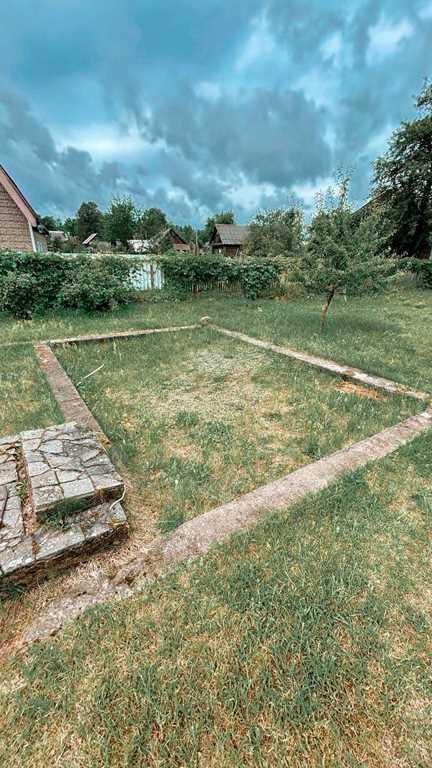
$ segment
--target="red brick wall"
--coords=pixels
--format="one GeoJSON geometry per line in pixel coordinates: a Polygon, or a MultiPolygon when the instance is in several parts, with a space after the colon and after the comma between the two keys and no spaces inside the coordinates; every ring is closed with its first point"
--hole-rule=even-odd
{"type": "Polygon", "coordinates": [[[0,250],[14,250],[31,251],[33,250],[28,222],[25,217],[19,209],[1,184],[0,185],[0,250]]]}

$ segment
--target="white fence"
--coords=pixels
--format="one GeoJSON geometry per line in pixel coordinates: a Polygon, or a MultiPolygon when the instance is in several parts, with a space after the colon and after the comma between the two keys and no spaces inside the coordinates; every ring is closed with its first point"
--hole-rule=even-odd
{"type": "MultiPolygon", "coordinates": [[[[90,258],[99,259],[112,255],[125,258],[131,263],[135,258],[138,262],[136,267],[131,267],[130,274],[131,283],[134,289],[140,291],[155,289],[162,289],[164,285],[164,278],[162,270],[153,259],[142,254],[136,255],[127,253],[123,254],[86,253],[90,258]]],[[[74,253],[63,253],[62,256],[69,258],[77,258],[84,254],[74,253]]]]}
{"type": "MultiPolygon", "coordinates": [[[[131,281],[134,289],[141,291],[155,289],[161,289],[164,284],[164,277],[161,269],[157,264],[150,260],[143,260],[142,256],[136,257],[140,262],[136,268],[131,269],[131,281]]],[[[128,257],[130,259],[135,257],[128,257]]]]}

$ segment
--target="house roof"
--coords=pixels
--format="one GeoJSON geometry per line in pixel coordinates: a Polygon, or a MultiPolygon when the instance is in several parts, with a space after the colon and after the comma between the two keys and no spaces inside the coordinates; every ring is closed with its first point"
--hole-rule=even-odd
{"type": "Polygon", "coordinates": [[[67,237],[64,231],[60,230],[49,230],[49,237],[52,239],[57,239],[63,241],[67,240],[67,237]]]}
{"type": "Polygon", "coordinates": [[[389,194],[390,190],[383,190],[374,196],[370,198],[352,213],[354,217],[359,219],[363,216],[369,213],[369,211],[373,209],[376,204],[384,203],[386,199],[389,194]]]}
{"type": "Polygon", "coordinates": [[[228,224],[216,223],[210,242],[214,242],[216,235],[219,235],[220,240],[223,245],[239,246],[244,244],[248,237],[250,232],[250,228],[244,225],[228,224]]]}
{"type": "Polygon", "coordinates": [[[17,206],[21,211],[31,226],[34,228],[38,227],[39,223],[39,217],[35,211],[12,178],[1,164],[0,167],[0,182],[4,187],[17,206]]]}
{"type": "Polygon", "coordinates": [[[186,245],[187,241],[183,237],[173,226],[169,226],[156,235],[153,239],[153,242],[157,244],[166,236],[171,234],[178,238],[182,243],[186,245]]]}
{"type": "Polygon", "coordinates": [[[93,241],[98,235],[98,233],[93,233],[87,237],[82,243],[82,245],[87,246],[85,245],[90,245],[93,241]]]}

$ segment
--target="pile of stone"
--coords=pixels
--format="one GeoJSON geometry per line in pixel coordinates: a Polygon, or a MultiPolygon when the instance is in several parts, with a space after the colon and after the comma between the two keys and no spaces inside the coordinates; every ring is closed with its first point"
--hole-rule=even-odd
{"type": "Polygon", "coordinates": [[[73,422],[40,430],[27,431],[0,441],[0,585],[9,582],[26,582],[55,568],[67,566],[98,548],[127,534],[127,520],[120,502],[124,494],[124,484],[104,449],[92,434],[73,422]]]}

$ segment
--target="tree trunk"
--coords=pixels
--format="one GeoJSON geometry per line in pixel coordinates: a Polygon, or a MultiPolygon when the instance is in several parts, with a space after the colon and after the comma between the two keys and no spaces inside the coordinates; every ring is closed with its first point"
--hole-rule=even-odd
{"type": "Polygon", "coordinates": [[[336,291],[336,287],[332,286],[324,304],[322,310],[320,325],[320,332],[322,332],[324,328],[326,320],[329,307],[335,295],[336,291]]]}

